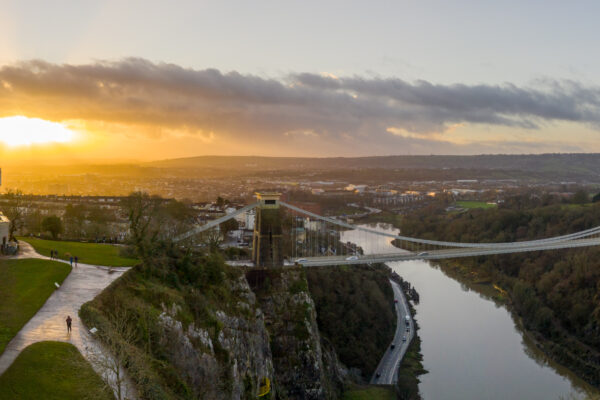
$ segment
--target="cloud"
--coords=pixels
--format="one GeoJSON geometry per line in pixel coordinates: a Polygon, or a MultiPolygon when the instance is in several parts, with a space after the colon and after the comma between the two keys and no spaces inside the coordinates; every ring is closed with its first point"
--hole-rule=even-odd
{"type": "MultiPolygon", "coordinates": [[[[54,64],[36,59],[0,67],[0,113],[4,116],[22,114],[54,120],[77,120],[122,126],[136,127],[136,131],[168,135],[177,131],[192,135],[196,133],[209,143],[218,138],[285,144],[289,140],[305,140],[317,146],[324,142],[335,148],[336,143],[362,143],[395,152],[410,139],[413,145],[426,146],[428,142],[436,141],[446,146],[453,141],[446,138],[452,130],[465,124],[482,124],[534,131],[554,122],[570,122],[600,130],[600,89],[571,81],[538,80],[533,87],[519,87],[509,83],[502,85],[441,85],[424,81],[408,82],[395,78],[366,78],[358,76],[348,77],[308,73],[292,74],[280,79],[272,79],[232,72],[224,73],[215,69],[196,70],[165,63],[153,63],[144,59],[131,58],[113,62],[101,61],[84,65],[54,64]]],[[[475,140],[487,141],[484,134],[475,140]]]]}

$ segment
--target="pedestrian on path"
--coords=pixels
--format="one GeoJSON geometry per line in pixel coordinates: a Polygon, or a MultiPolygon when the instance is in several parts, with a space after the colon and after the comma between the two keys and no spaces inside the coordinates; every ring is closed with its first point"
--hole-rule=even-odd
{"type": "Polygon", "coordinates": [[[70,266],[73,267],[73,263],[74,259],[72,255],[70,258],[70,266]]]}
{"type": "Polygon", "coordinates": [[[68,334],[69,333],[71,332],[72,321],[72,318],[68,315],[66,321],[68,334]]]}
{"type": "Polygon", "coordinates": [[[51,250],[50,253],[50,258],[53,259],[54,257],[54,250],[51,250]]]}
{"type": "Polygon", "coordinates": [[[78,257],[76,256],[74,257],[75,267],[78,267],[78,257]]]}

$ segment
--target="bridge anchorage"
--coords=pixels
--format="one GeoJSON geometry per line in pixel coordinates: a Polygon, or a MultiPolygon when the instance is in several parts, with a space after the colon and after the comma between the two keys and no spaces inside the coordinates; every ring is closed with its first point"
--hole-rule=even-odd
{"type": "Polygon", "coordinates": [[[581,231],[553,237],[528,241],[495,243],[469,243],[429,240],[394,234],[369,227],[353,225],[335,218],[322,216],[316,212],[307,210],[280,200],[281,194],[276,192],[256,192],[257,202],[239,209],[232,213],[197,227],[175,239],[177,241],[188,239],[211,229],[217,229],[220,224],[241,214],[255,210],[256,215],[253,233],[252,262],[255,266],[270,267],[298,264],[304,267],[375,263],[421,259],[436,259],[453,258],[584,247],[600,245],[600,227],[594,227],[581,231]],[[364,249],[357,246],[355,242],[360,242],[364,249]],[[392,240],[397,247],[389,247],[392,240]]]}

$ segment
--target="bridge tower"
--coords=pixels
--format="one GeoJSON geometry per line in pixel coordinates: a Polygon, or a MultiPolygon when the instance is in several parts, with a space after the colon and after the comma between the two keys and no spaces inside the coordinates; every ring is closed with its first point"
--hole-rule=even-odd
{"type": "Polygon", "coordinates": [[[282,239],[282,220],[279,199],[282,193],[270,192],[256,193],[259,204],[256,210],[256,218],[254,226],[253,239],[253,251],[252,258],[256,266],[274,267],[283,265],[282,239]]]}

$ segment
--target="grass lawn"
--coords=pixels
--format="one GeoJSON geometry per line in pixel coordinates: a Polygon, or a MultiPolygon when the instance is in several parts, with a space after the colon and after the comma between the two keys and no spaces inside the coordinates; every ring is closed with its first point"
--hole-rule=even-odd
{"type": "Polygon", "coordinates": [[[69,260],[70,255],[77,256],[80,263],[109,266],[133,266],[139,263],[139,259],[127,258],[120,256],[120,247],[108,244],[88,243],[48,240],[25,237],[20,237],[17,239],[30,243],[38,253],[49,257],[52,249],[58,251],[59,257],[64,260],[69,260]]]}
{"type": "Polygon", "coordinates": [[[485,209],[497,207],[497,205],[495,204],[489,204],[485,202],[481,201],[457,201],[456,204],[461,207],[464,208],[468,209],[477,208],[481,208],[485,209]]]}
{"type": "Polygon", "coordinates": [[[345,400],[395,400],[396,398],[395,391],[392,386],[381,386],[371,385],[369,386],[358,386],[352,387],[344,392],[342,399],[345,400]]]}
{"type": "Polygon", "coordinates": [[[564,209],[574,209],[584,207],[591,207],[596,205],[598,203],[586,203],[582,204],[564,204],[560,206],[564,209]]]}
{"type": "Polygon", "coordinates": [[[0,355],[4,350],[6,345],[25,324],[43,305],[56,288],[54,282],[61,284],[70,272],[71,268],[66,264],[53,261],[34,259],[25,259],[21,260],[0,260],[0,355]]]}
{"type": "Polygon", "coordinates": [[[69,343],[47,341],[33,344],[24,349],[7,371],[0,378],[0,400],[27,399],[63,400],[76,399],[115,399],[111,391],[106,387],[101,379],[94,371],[90,365],[73,345],[69,343]]]}

